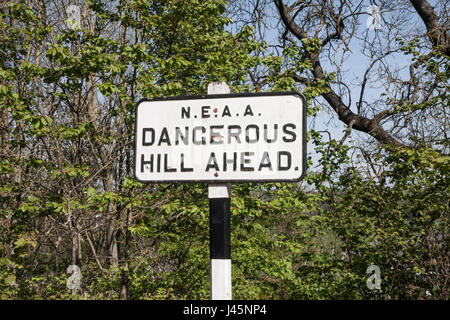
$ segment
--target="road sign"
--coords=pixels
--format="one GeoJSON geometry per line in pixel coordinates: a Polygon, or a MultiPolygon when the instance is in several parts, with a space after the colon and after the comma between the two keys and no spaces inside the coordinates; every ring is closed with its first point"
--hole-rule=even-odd
{"type": "Polygon", "coordinates": [[[211,183],[264,181],[268,182],[281,181],[298,181],[304,176],[306,165],[306,108],[304,96],[297,92],[275,92],[273,93],[239,94],[220,94],[193,96],[168,97],[142,100],[137,104],[135,112],[136,119],[135,128],[135,176],[139,181],[151,183],[172,182],[206,182],[211,183]]]}

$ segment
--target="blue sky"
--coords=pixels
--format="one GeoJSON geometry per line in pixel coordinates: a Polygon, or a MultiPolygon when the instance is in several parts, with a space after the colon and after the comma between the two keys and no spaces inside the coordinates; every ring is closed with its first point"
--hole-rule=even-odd
{"type": "MultiPolygon", "coordinates": [[[[380,1],[362,1],[361,7],[363,12],[368,13],[359,17],[359,24],[355,35],[352,39],[349,46],[351,51],[347,56],[342,68],[343,81],[351,87],[351,110],[356,113],[356,103],[359,99],[362,78],[364,73],[372,61],[362,54],[361,50],[363,45],[361,38],[366,35],[369,40],[374,42],[380,35],[382,40],[386,33],[388,27],[387,23],[403,18],[412,19],[403,24],[405,33],[421,30],[425,31],[423,23],[415,12],[409,1],[386,2],[388,6],[403,5],[408,9],[412,10],[411,16],[406,10],[401,12],[404,16],[395,16],[395,12],[390,11],[389,7],[383,7],[380,1]],[[370,16],[368,9],[373,3],[378,4],[381,10],[380,29],[376,30],[367,27],[367,21],[370,16]]],[[[339,121],[336,114],[330,110],[328,105],[323,99],[319,98],[318,101],[324,110],[318,113],[317,117],[309,117],[308,122],[308,129],[313,128],[320,131],[326,130],[330,133],[332,138],[338,140],[342,139],[346,127],[343,122],[339,121]]],[[[399,76],[405,80],[409,78],[408,69],[410,62],[410,58],[401,53],[385,59],[386,63],[399,69],[399,76]]],[[[364,100],[369,102],[374,101],[379,98],[381,93],[386,92],[382,85],[385,79],[376,80],[370,77],[365,92],[364,100]]],[[[265,30],[264,37],[268,43],[276,43],[279,35],[275,28],[276,24],[280,21],[277,16],[273,16],[272,21],[269,21],[269,27],[265,30]]],[[[313,162],[313,167],[317,165],[318,156],[315,152],[312,144],[308,142],[308,155],[312,156],[313,162]]],[[[367,138],[367,134],[361,133],[353,130],[347,142],[352,139],[357,141],[361,139],[367,138]]],[[[325,71],[330,72],[335,71],[336,67],[331,65],[326,58],[320,61],[325,71]]],[[[437,1],[430,1],[431,5],[435,6],[437,1]]],[[[328,134],[323,136],[328,140],[328,134]]],[[[286,4],[291,3],[286,0],[286,4]]],[[[348,98],[343,101],[347,102],[348,98]]]]}

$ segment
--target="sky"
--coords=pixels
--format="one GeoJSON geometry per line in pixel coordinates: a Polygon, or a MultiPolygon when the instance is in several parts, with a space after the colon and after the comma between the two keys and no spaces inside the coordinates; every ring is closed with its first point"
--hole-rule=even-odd
{"type": "MultiPolygon", "coordinates": [[[[374,41],[385,32],[388,27],[387,23],[396,20],[397,18],[388,6],[397,5],[402,2],[413,10],[409,1],[386,2],[386,7],[382,6],[381,1],[370,1],[364,0],[361,5],[363,10],[367,14],[360,16],[359,27],[356,31],[356,36],[352,38],[349,47],[351,51],[343,65],[343,81],[350,86],[351,92],[351,110],[356,113],[356,101],[358,101],[361,87],[360,85],[364,72],[372,61],[361,53],[363,42],[361,38],[365,36],[369,39],[374,41]],[[380,5],[375,8],[374,3],[380,5]],[[379,11],[375,11],[378,7],[379,11]]],[[[327,130],[333,139],[340,140],[344,136],[345,124],[338,119],[334,111],[330,111],[328,104],[322,99],[317,99],[324,110],[319,112],[316,117],[308,117],[307,122],[308,130],[313,128],[319,131],[327,130]]],[[[381,86],[385,79],[376,80],[370,77],[364,97],[366,101],[375,101],[385,89],[381,86]]],[[[404,79],[408,79],[409,77],[407,66],[410,64],[410,58],[402,54],[385,59],[387,64],[400,67],[399,75],[404,79]]],[[[266,30],[264,30],[264,37],[268,43],[276,43],[279,35],[276,29],[276,25],[279,21],[278,16],[275,14],[269,22],[266,30]]],[[[412,14],[409,26],[406,22],[406,28],[411,28],[411,31],[420,28],[424,28],[423,23],[420,19],[417,14],[412,14]]],[[[313,163],[312,169],[317,166],[319,157],[315,152],[312,143],[307,144],[308,155],[312,157],[313,163]]],[[[367,137],[367,134],[361,133],[353,130],[351,135],[347,139],[347,143],[351,138],[357,141],[367,137]]],[[[325,59],[321,59],[321,63],[324,70],[329,72],[337,69],[325,59]]],[[[431,5],[436,5],[436,1],[430,1],[431,5]]],[[[324,138],[328,139],[328,135],[325,133],[324,138]]],[[[292,3],[286,0],[285,4],[292,3]]],[[[274,12],[269,9],[267,13],[274,12]]],[[[344,99],[345,103],[349,99],[344,99]]]]}

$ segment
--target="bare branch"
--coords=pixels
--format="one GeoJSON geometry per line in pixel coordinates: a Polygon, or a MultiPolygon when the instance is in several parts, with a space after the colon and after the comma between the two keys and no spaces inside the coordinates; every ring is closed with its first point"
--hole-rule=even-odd
{"type": "Polygon", "coordinates": [[[443,47],[443,53],[450,57],[450,43],[448,33],[448,26],[441,26],[437,15],[433,7],[425,0],[410,0],[410,1],[417,12],[420,16],[426,27],[428,32],[428,35],[434,47],[443,47]]]}

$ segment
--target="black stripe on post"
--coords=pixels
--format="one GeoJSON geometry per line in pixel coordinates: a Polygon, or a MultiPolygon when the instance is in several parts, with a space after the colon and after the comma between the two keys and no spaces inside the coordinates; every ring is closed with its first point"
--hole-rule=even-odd
{"type": "Polygon", "coordinates": [[[210,259],[231,259],[230,236],[230,198],[210,198],[210,259]]]}

